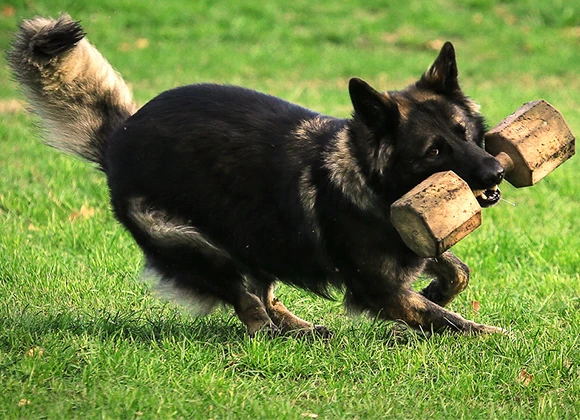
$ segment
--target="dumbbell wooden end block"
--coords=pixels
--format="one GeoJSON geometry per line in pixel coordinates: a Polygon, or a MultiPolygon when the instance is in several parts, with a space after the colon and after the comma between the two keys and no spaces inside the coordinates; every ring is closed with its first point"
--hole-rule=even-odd
{"type": "Polygon", "coordinates": [[[405,244],[418,255],[424,257],[438,256],[471,232],[481,225],[481,208],[466,182],[452,171],[447,171],[434,174],[411,190],[391,206],[391,219],[405,244]]]}
{"type": "Polygon", "coordinates": [[[485,137],[485,145],[486,151],[497,158],[506,170],[506,180],[516,187],[524,187],[534,185],[576,153],[573,134],[559,111],[542,99],[525,104],[515,112],[487,133],[485,137]]]}

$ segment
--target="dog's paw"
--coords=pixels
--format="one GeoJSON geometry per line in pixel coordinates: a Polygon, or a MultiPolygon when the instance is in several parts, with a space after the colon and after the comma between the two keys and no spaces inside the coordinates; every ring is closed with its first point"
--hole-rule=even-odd
{"type": "Polygon", "coordinates": [[[315,338],[329,339],[333,338],[334,334],[327,327],[320,325],[311,325],[310,327],[304,328],[295,329],[286,331],[286,335],[295,337],[296,338],[315,338]]]}
{"type": "Polygon", "coordinates": [[[269,338],[274,338],[280,336],[282,332],[272,321],[265,323],[259,328],[252,331],[248,330],[248,334],[251,338],[255,338],[256,336],[263,335],[269,338]]]}
{"type": "Polygon", "coordinates": [[[475,324],[475,322],[467,333],[470,335],[481,335],[496,334],[509,335],[509,331],[503,328],[488,325],[480,324],[475,324]]]}
{"type": "Polygon", "coordinates": [[[312,331],[315,336],[326,339],[332,339],[334,335],[334,333],[326,327],[321,325],[314,325],[312,331]]]}

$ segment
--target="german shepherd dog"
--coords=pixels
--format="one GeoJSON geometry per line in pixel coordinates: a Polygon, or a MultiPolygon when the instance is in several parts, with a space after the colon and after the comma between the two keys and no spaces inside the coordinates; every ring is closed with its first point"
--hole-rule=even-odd
{"type": "Polygon", "coordinates": [[[495,204],[500,196],[495,187],[503,178],[504,168],[482,148],[485,124],[478,107],[460,90],[454,47],[447,42],[432,65],[417,82],[400,91],[380,93],[359,78],[350,79],[348,88],[353,107],[352,117],[344,119],[323,115],[269,95],[239,87],[198,83],[165,91],[138,110],[127,85],[86,38],[80,24],[65,14],[58,19],[37,18],[23,22],[7,56],[12,72],[46,131],[46,143],[95,163],[106,174],[114,213],[145,253],[146,270],[155,274],[161,289],[196,305],[198,312],[210,312],[218,302],[231,305],[251,336],[258,332],[332,335],[327,328],[306,321],[291,313],[273,293],[276,279],[328,298],[332,289],[343,290],[346,308],[427,331],[451,331],[466,334],[502,332],[501,328],[477,324],[443,308],[468,286],[469,268],[449,251],[437,258],[422,258],[413,253],[402,241],[390,221],[390,204],[435,172],[453,170],[475,190],[489,190],[479,200],[483,206],[495,204]],[[416,292],[411,285],[422,272],[434,280],[422,290],[416,292]]]}

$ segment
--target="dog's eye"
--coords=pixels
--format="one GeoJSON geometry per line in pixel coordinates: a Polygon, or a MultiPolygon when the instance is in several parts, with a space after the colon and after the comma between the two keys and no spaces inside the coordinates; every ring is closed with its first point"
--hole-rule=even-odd
{"type": "Polygon", "coordinates": [[[428,150],[426,154],[429,157],[434,157],[438,155],[439,153],[439,149],[434,147],[428,150]]]}

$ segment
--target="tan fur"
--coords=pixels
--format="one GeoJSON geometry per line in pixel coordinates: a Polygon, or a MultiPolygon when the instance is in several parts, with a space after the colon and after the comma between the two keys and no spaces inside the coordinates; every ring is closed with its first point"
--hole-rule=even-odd
{"type": "Polygon", "coordinates": [[[446,77],[448,69],[441,66],[436,62],[429,66],[424,74],[424,78],[430,81],[431,84],[437,85],[442,84],[446,77]]]}
{"type": "Polygon", "coordinates": [[[274,335],[279,331],[278,327],[273,323],[269,316],[263,303],[260,298],[250,292],[244,291],[239,297],[238,302],[233,306],[238,317],[246,326],[250,337],[253,337],[256,333],[260,331],[274,335]]]}
{"type": "Polygon", "coordinates": [[[278,325],[281,330],[285,332],[300,332],[298,331],[310,332],[314,326],[313,324],[298,317],[286,308],[286,307],[274,294],[274,284],[272,283],[268,288],[264,297],[263,301],[267,312],[276,325],[278,325]]]}
{"type": "MultiPolygon", "coordinates": [[[[468,119],[466,114],[465,111],[455,104],[453,107],[454,108],[454,112],[452,116],[452,120],[454,124],[462,127],[467,130],[466,123],[468,119]]],[[[468,140],[472,140],[470,137],[468,140]]]]}
{"type": "MultiPolygon", "coordinates": [[[[415,89],[413,92],[413,99],[417,101],[418,102],[424,102],[436,100],[441,98],[441,96],[431,91],[425,90],[415,89]]],[[[410,105],[413,106],[415,105],[410,105]]]]}
{"type": "Polygon", "coordinates": [[[397,104],[398,109],[401,119],[403,122],[408,121],[410,111],[414,105],[412,101],[407,98],[403,96],[399,96],[394,98],[397,104]]]}
{"type": "Polygon", "coordinates": [[[342,130],[337,134],[335,146],[327,155],[325,161],[325,166],[330,172],[330,176],[331,180],[353,204],[364,210],[373,209],[376,198],[372,190],[367,186],[358,164],[349,149],[349,135],[346,130],[342,130]]]}
{"type": "Polygon", "coordinates": [[[467,101],[469,109],[472,113],[472,114],[476,114],[479,113],[481,106],[471,99],[467,97],[467,101]]]}
{"type": "Polygon", "coordinates": [[[448,250],[438,257],[427,261],[425,272],[434,278],[432,282],[422,289],[420,293],[435,303],[441,306],[445,306],[455,299],[455,297],[463,291],[469,285],[469,267],[448,250]]]}
{"type": "Polygon", "coordinates": [[[149,208],[142,198],[137,198],[130,202],[129,216],[138,225],[140,229],[148,234],[148,236],[162,246],[169,246],[182,244],[186,244],[214,257],[230,259],[231,258],[227,252],[214,244],[193,226],[189,225],[185,222],[171,217],[162,211],[149,208]]]}
{"type": "Polygon", "coordinates": [[[314,118],[302,121],[302,122],[294,132],[295,137],[300,140],[311,141],[313,137],[319,133],[324,131],[327,127],[328,123],[325,119],[319,116],[314,117],[314,118]]]}
{"type": "Polygon", "coordinates": [[[317,191],[315,186],[313,183],[311,173],[311,168],[307,167],[302,172],[299,183],[299,193],[306,220],[307,220],[317,240],[321,237],[320,227],[316,217],[315,210],[317,191]]]}

